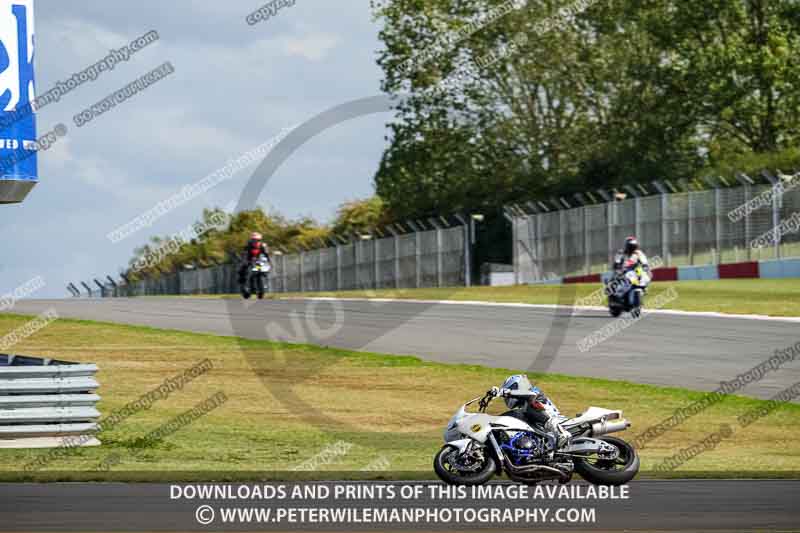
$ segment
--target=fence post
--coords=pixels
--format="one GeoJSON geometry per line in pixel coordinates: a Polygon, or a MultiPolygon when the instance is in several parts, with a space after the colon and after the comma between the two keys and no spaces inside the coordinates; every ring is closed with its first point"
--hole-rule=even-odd
{"type": "Polygon", "coordinates": [[[111,276],[107,275],[107,279],[108,279],[112,287],[112,297],[119,297],[118,286],[117,284],[111,276]]]}
{"type": "Polygon", "coordinates": [[[561,276],[567,276],[567,261],[566,238],[566,231],[567,227],[566,220],[566,211],[562,209],[558,210],[559,216],[559,238],[560,272],[561,276]]]}
{"type": "Polygon", "coordinates": [[[356,239],[353,244],[353,256],[354,288],[358,290],[362,289],[360,282],[359,269],[359,250],[361,243],[360,236],[356,234],[356,239]]]}
{"type": "Polygon", "coordinates": [[[470,252],[471,246],[471,227],[472,219],[470,215],[466,215],[470,218],[465,219],[462,215],[456,213],[455,218],[462,224],[463,230],[463,250],[464,272],[464,282],[467,287],[471,286],[471,273],[471,260],[472,260],[470,252]]]}
{"type": "Polygon", "coordinates": [[[421,282],[422,266],[422,252],[421,248],[422,242],[421,232],[415,229],[415,266],[416,288],[421,288],[422,284],[421,282]]]}
{"type": "Polygon", "coordinates": [[[688,241],[688,265],[694,265],[694,208],[693,195],[692,191],[687,191],[688,215],[687,225],[688,241]]]}
{"type": "Polygon", "coordinates": [[[772,219],[773,235],[775,259],[781,259],[781,251],[780,247],[782,240],[782,235],[779,229],[780,223],[780,203],[783,196],[778,194],[775,188],[775,184],[773,184],[772,197],[772,209],[773,215],[772,219]]]}
{"type": "Polygon", "coordinates": [[[93,280],[100,290],[100,294],[101,298],[105,298],[106,297],[106,293],[105,288],[102,284],[103,283],[99,282],[96,278],[93,280]]]}
{"type": "Polygon", "coordinates": [[[288,272],[286,268],[286,254],[281,255],[281,264],[282,286],[282,292],[288,292],[288,272]]]}
{"type": "Polygon", "coordinates": [[[337,291],[341,290],[341,269],[342,265],[341,256],[341,247],[337,241],[336,248],[336,289],[337,291]]]}
{"type": "Polygon", "coordinates": [[[400,289],[400,247],[399,234],[391,227],[387,227],[387,230],[391,233],[393,238],[394,254],[394,285],[396,289],[400,289]]]}
{"type": "Polygon", "coordinates": [[[299,266],[300,288],[300,292],[304,292],[305,283],[304,278],[304,262],[305,252],[301,250],[299,253],[299,266]]]}
{"type": "Polygon", "coordinates": [[[442,230],[437,224],[436,231],[436,246],[437,250],[436,254],[437,260],[437,287],[443,287],[443,264],[442,247],[443,243],[442,234],[442,230]]]}
{"type": "Polygon", "coordinates": [[[373,288],[377,290],[379,287],[379,263],[378,259],[379,249],[379,239],[374,234],[372,238],[373,244],[373,288]]]}
{"type": "Polygon", "coordinates": [[[318,277],[317,275],[318,281],[318,286],[317,291],[323,291],[323,268],[322,249],[317,249],[317,261],[318,277]]]}
{"type": "Polygon", "coordinates": [[[588,207],[584,206],[581,209],[582,213],[583,235],[583,244],[585,267],[585,274],[587,275],[591,274],[591,260],[590,247],[591,249],[590,235],[588,223],[588,207]]]}
{"type": "Polygon", "coordinates": [[[662,258],[666,267],[671,266],[671,256],[669,250],[669,234],[668,211],[668,197],[666,193],[661,193],[660,197],[661,203],[661,216],[662,258]]]}
{"type": "Polygon", "coordinates": [[[714,209],[715,231],[715,264],[721,264],[722,238],[721,210],[721,190],[718,188],[714,188],[714,209]]]}
{"type": "MultiPolygon", "coordinates": [[[[752,239],[752,224],[751,213],[747,212],[745,219],[745,238],[746,260],[751,260],[751,248],[750,244],[752,239]]],[[[751,188],[749,184],[744,184],[744,202],[746,206],[749,203],[751,198],[751,188]]]]}
{"type": "MultiPolygon", "coordinates": [[[[507,212],[505,215],[511,223],[512,229],[512,262],[514,273],[514,284],[519,286],[519,271],[518,248],[518,228],[516,222],[517,218],[513,216],[509,216],[507,212]]],[[[526,216],[526,222],[529,223],[529,220],[526,216]]]]}
{"type": "Polygon", "coordinates": [[[544,280],[546,277],[546,273],[544,269],[544,249],[542,231],[542,214],[537,212],[535,222],[535,228],[536,240],[535,244],[536,250],[536,259],[539,263],[539,276],[540,280],[544,280]]]}
{"type": "Polygon", "coordinates": [[[616,205],[614,201],[612,201],[607,204],[607,226],[608,248],[608,259],[607,264],[610,265],[613,263],[614,257],[613,258],[614,252],[613,229],[616,212],[616,205]]]}

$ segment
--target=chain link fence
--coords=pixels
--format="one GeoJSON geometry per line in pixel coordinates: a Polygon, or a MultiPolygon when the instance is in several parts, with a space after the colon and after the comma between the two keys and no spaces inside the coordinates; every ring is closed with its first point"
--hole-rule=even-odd
{"type": "MultiPolygon", "coordinates": [[[[466,284],[466,225],[390,236],[385,238],[360,239],[349,243],[295,254],[272,255],[273,269],[269,276],[269,292],[274,293],[458,286],[466,284]]],[[[118,285],[104,284],[101,290],[98,285],[97,295],[106,297],[123,296],[213,294],[231,294],[239,292],[237,264],[224,264],[218,266],[188,270],[118,285]]]]}
{"type": "Polygon", "coordinates": [[[800,175],[796,175],[779,189],[769,185],[756,184],[733,188],[706,190],[630,198],[607,203],[533,214],[514,213],[511,218],[514,236],[513,255],[517,283],[527,283],[565,276],[588,275],[607,271],[615,253],[628,235],[636,235],[648,255],[660,255],[667,266],[704,265],[796,257],[800,257],[800,232],[797,225],[800,220],[800,175]]]}

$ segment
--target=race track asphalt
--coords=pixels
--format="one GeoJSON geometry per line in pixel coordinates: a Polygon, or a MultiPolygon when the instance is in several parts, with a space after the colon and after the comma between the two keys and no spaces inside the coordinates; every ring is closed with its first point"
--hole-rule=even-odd
{"type": "MultiPolygon", "coordinates": [[[[60,317],[84,319],[243,337],[298,342],[385,353],[416,355],[428,360],[450,363],[465,363],[529,371],[547,371],[571,375],[598,377],[710,391],[765,361],[777,351],[800,342],[800,322],[672,314],[650,314],[585,352],[577,346],[582,339],[616,323],[603,311],[581,310],[576,316],[571,309],[504,305],[450,304],[423,302],[347,300],[328,301],[299,299],[252,301],[230,299],[154,297],[155,298],[103,299],[27,300],[17,302],[12,312],[33,315],[54,307],[60,317]]],[[[745,386],[738,393],[766,399],[800,381],[800,364],[794,359],[745,386]]]]}

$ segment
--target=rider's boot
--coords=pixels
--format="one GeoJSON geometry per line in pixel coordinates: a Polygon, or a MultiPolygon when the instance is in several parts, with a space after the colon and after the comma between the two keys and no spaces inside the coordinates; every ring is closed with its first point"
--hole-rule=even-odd
{"type": "Polygon", "coordinates": [[[545,429],[555,436],[557,441],[557,448],[560,449],[567,445],[572,435],[560,425],[555,417],[551,417],[545,425],[545,429]]]}

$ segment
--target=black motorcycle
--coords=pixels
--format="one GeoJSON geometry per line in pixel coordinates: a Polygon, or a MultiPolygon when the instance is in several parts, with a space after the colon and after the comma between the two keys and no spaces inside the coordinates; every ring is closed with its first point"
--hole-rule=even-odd
{"type": "Polygon", "coordinates": [[[243,264],[239,273],[239,283],[241,287],[241,292],[244,299],[249,299],[252,294],[256,294],[259,299],[263,299],[268,287],[268,276],[271,269],[271,263],[267,258],[263,257],[250,264],[243,264]]]}

